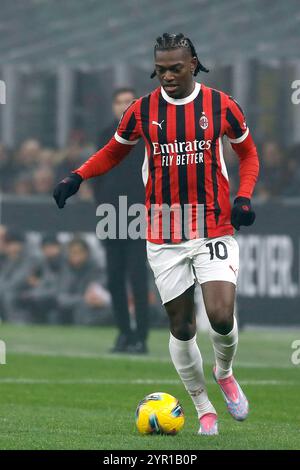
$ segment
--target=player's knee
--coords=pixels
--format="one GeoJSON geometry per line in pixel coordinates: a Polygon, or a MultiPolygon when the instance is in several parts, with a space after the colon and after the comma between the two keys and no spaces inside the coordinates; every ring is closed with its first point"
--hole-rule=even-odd
{"type": "Polygon", "coordinates": [[[195,335],[196,331],[196,326],[194,318],[187,318],[179,312],[174,312],[173,316],[169,314],[170,328],[171,333],[178,339],[184,341],[191,339],[195,335]]]}
{"type": "Polygon", "coordinates": [[[221,334],[226,334],[230,332],[233,326],[233,319],[234,307],[231,303],[229,304],[224,302],[220,302],[210,309],[209,316],[211,325],[214,330],[221,334]]]}
{"type": "Polygon", "coordinates": [[[173,336],[178,339],[183,341],[187,341],[195,336],[196,332],[196,329],[194,325],[189,323],[183,323],[181,324],[171,325],[170,330],[173,336]]]}

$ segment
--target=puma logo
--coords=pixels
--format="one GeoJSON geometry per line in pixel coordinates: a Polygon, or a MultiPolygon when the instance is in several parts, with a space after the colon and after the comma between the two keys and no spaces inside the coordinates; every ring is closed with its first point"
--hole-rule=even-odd
{"type": "Polygon", "coordinates": [[[162,127],[161,127],[164,121],[164,120],[160,123],[158,122],[153,120],[152,123],[152,124],[156,125],[160,127],[160,130],[162,130],[162,127]]]}
{"type": "Polygon", "coordinates": [[[234,273],[236,277],[237,275],[237,273],[238,269],[234,269],[230,264],[229,267],[234,273]]]}

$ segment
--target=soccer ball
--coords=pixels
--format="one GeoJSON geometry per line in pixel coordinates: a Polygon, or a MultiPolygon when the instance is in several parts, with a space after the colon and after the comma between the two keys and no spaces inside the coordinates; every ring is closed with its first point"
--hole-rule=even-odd
{"type": "Polygon", "coordinates": [[[182,429],[185,419],[183,410],[179,402],[176,398],[169,394],[161,392],[157,392],[146,396],[138,405],[137,407],[135,416],[137,429],[142,434],[168,434],[175,435],[182,429]]]}

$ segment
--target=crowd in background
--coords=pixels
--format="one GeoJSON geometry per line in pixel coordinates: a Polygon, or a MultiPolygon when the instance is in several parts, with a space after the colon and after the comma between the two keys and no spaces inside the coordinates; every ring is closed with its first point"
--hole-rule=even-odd
{"type": "Polygon", "coordinates": [[[23,323],[31,322],[35,323],[84,324],[96,324],[107,323],[111,314],[111,297],[105,286],[105,274],[103,270],[91,255],[91,248],[86,240],[82,237],[76,236],[66,243],[62,243],[53,235],[43,235],[38,244],[30,243],[23,233],[14,229],[9,229],[2,225],[0,229],[0,303],[1,319],[5,321],[23,323]]]}
{"type": "MultiPolygon", "coordinates": [[[[14,194],[22,196],[33,195],[48,195],[52,194],[55,183],[63,178],[84,161],[94,152],[95,148],[91,145],[83,142],[80,137],[75,136],[71,140],[69,145],[64,150],[56,150],[43,147],[38,140],[32,138],[25,141],[15,150],[9,150],[0,144],[0,192],[5,193],[14,194]]],[[[86,200],[92,200],[92,194],[89,185],[82,185],[79,197],[86,200]]]]}
{"type": "MultiPolygon", "coordinates": [[[[287,149],[282,148],[275,140],[267,140],[261,145],[257,145],[260,163],[260,172],[258,181],[255,188],[254,196],[262,201],[266,201],[275,197],[300,197],[300,168],[298,163],[299,159],[300,144],[296,145],[287,149]]],[[[238,189],[239,179],[239,172],[238,159],[228,140],[224,138],[224,156],[229,176],[230,187],[231,195],[234,197],[238,189]]]]}
{"type": "MultiPolygon", "coordinates": [[[[31,240],[29,234],[25,234],[18,230],[0,224],[0,321],[7,321],[13,323],[30,323],[99,325],[114,324],[111,295],[108,288],[107,275],[105,263],[99,261],[98,243],[94,245],[83,235],[75,235],[63,241],[58,237],[48,234],[38,234],[38,239],[31,240]]],[[[156,290],[152,279],[149,275],[149,292],[148,301],[151,312],[151,324],[158,326],[165,323],[161,313],[156,290]]],[[[133,295],[129,291],[128,304],[130,313],[134,321],[135,308],[133,295]]]]}
{"type": "MultiPolygon", "coordinates": [[[[30,195],[51,195],[55,184],[71,171],[81,165],[96,149],[95,145],[85,141],[81,133],[74,133],[69,144],[65,149],[59,150],[44,148],[38,140],[32,138],[25,141],[14,151],[8,149],[0,144],[0,192],[23,196],[30,195]]],[[[286,149],[282,148],[275,140],[269,140],[258,146],[261,165],[259,180],[255,190],[255,196],[264,200],[277,196],[288,197],[295,197],[300,196],[300,169],[298,162],[300,148],[299,144],[286,149]]],[[[224,155],[229,176],[232,196],[236,193],[238,185],[238,160],[228,141],[224,138],[224,155]]],[[[93,200],[93,194],[90,185],[87,181],[81,188],[78,197],[83,200],[93,200]]]]}
{"type": "MultiPolygon", "coordinates": [[[[0,225],[0,320],[19,323],[86,324],[92,325],[114,323],[114,301],[108,281],[105,266],[100,266],[89,245],[84,237],[77,236],[64,243],[52,235],[42,234],[38,243],[34,245],[29,244],[26,235],[12,228],[0,225]]],[[[34,195],[51,197],[55,184],[80,165],[96,150],[96,146],[85,141],[81,133],[74,133],[69,145],[63,150],[44,148],[38,140],[32,138],[23,142],[17,150],[12,151],[0,144],[0,192],[4,194],[12,194],[24,197],[34,195]]],[[[266,201],[274,197],[300,197],[300,168],[298,164],[299,145],[288,149],[282,149],[276,141],[270,140],[258,147],[261,165],[260,176],[255,192],[255,197],[266,201]]],[[[232,198],[236,193],[239,182],[239,174],[238,160],[228,141],[224,138],[224,155],[229,176],[232,198]]],[[[149,290],[149,303],[151,324],[159,325],[163,323],[160,307],[152,276],[149,276],[151,286],[149,290]]],[[[77,198],[92,202],[94,198],[93,185],[87,181],[81,188],[77,198]]],[[[129,294],[129,311],[134,313],[134,299],[129,294]]]]}

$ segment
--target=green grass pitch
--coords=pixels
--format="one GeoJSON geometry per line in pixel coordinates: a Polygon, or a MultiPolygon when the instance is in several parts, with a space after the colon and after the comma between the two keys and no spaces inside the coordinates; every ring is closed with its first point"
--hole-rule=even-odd
{"type": "Polygon", "coordinates": [[[115,330],[108,328],[58,327],[0,325],[0,338],[6,342],[6,365],[0,365],[0,449],[103,449],[107,450],[128,449],[166,450],[237,449],[300,449],[300,366],[291,364],[292,342],[300,337],[300,330],[265,331],[247,331],[240,334],[240,344],[235,365],[235,372],[249,399],[251,409],[249,417],[244,423],[235,422],[227,412],[218,386],[213,382],[211,373],[213,360],[212,349],[206,334],[199,334],[198,340],[204,359],[209,395],[219,414],[219,436],[207,437],[197,435],[198,421],[191,401],[170,362],[168,350],[168,333],[165,329],[152,331],[149,339],[150,356],[115,356],[107,353],[115,335],[115,330]],[[183,431],[178,436],[140,436],[135,428],[134,416],[136,405],[147,393],[164,391],[172,394],[180,400],[185,411],[186,421],[183,431]]]}

